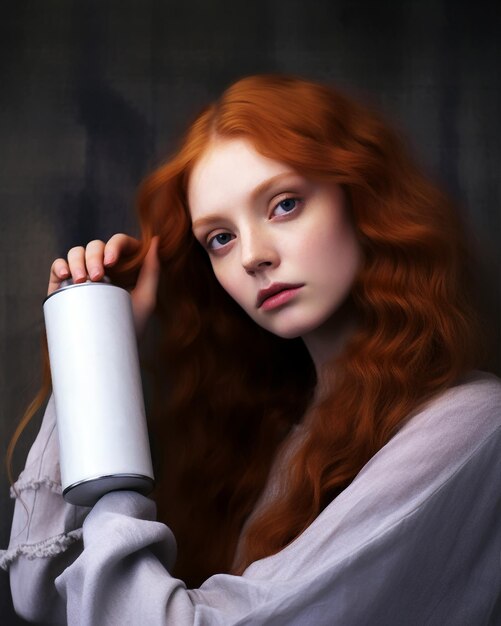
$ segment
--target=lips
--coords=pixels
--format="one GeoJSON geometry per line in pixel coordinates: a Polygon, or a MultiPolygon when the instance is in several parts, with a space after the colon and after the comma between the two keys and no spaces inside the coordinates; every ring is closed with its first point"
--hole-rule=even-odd
{"type": "Polygon", "coordinates": [[[259,291],[257,296],[256,305],[257,308],[260,308],[266,299],[271,297],[282,291],[292,289],[298,288],[303,286],[303,284],[295,284],[277,283],[273,283],[268,287],[259,291]]]}

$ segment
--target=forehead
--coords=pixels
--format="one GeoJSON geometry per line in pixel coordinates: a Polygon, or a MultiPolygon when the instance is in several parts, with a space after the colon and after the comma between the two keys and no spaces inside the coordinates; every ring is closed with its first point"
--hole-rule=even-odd
{"type": "Polygon", "coordinates": [[[287,165],[264,156],[255,150],[251,142],[245,139],[215,140],[193,168],[188,183],[188,203],[192,218],[199,217],[210,211],[222,208],[226,205],[244,201],[255,188],[266,180],[282,174],[294,173],[293,169],[287,165]]]}

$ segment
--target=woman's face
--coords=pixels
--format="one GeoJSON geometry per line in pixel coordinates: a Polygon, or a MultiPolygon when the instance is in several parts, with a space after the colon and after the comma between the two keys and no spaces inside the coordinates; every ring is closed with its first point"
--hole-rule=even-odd
{"type": "Polygon", "coordinates": [[[263,156],[254,149],[251,143],[244,139],[216,140],[194,167],[189,181],[188,199],[195,237],[208,252],[215,275],[222,286],[256,323],[280,337],[289,338],[304,336],[326,323],[346,299],[360,264],[361,251],[346,209],[343,191],[338,185],[317,183],[304,178],[289,166],[263,156]]]}

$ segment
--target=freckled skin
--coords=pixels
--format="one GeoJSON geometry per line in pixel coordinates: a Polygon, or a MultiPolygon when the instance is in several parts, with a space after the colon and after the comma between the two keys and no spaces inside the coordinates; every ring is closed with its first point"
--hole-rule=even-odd
{"type": "Polygon", "coordinates": [[[203,244],[216,235],[223,235],[211,241],[214,248],[209,253],[215,275],[223,287],[257,324],[279,336],[288,338],[325,333],[329,321],[347,297],[361,263],[361,250],[345,206],[344,194],[340,186],[309,181],[287,165],[268,158],[256,152],[251,143],[244,139],[216,140],[195,166],[189,181],[188,198],[195,236],[203,244]],[[259,290],[276,282],[305,284],[294,298],[278,308],[268,311],[256,307],[256,298],[259,290]],[[287,175],[255,199],[251,195],[258,185],[280,174],[287,175]],[[196,220],[215,214],[220,218],[212,224],[196,227],[196,220]],[[301,198],[299,202],[279,203],[289,198],[301,198]]]}

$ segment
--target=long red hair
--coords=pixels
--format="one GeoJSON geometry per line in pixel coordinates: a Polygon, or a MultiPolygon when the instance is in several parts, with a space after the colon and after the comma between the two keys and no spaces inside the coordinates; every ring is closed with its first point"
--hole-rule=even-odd
{"type": "Polygon", "coordinates": [[[459,218],[444,195],[418,171],[395,134],[375,113],[327,86],[288,76],[266,75],[243,78],[228,88],[217,102],[204,110],[192,124],[176,155],[146,178],[138,194],[143,246],[139,254],[121,266],[121,275],[136,271],[153,236],[158,235],[162,268],[157,311],[161,326],[157,352],[153,362],[156,399],[149,418],[158,482],[155,495],[160,519],[172,526],[180,547],[175,573],[194,586],[214,572],[241,573],[249,563],[278,551],[300,534],[329,502],[348,486],[363,466],[392,436],[407,417],[434,394],[455,384],[476,362],[477,326],[466,296],[467,254],[459,218]],[[261,154],[289,165],[310,179],[335,182],[344,188],[363,254],[363,265],[349,297],[359,325],[336,362],[329,362],[318,382],[311,358],[300,339],[284,340],[272,335],[252,322],[216,282],[206,253],[192,236],[186,188],[192,168],[215,138],[247,137],[261,154]],[[294,425],[304,419],[306,434],[281,473],[276,496],[249,519],[266,482],[274,457],[294,425]],[[313,400],[317,382],[327,391],[319,401],[313,400]]]}

